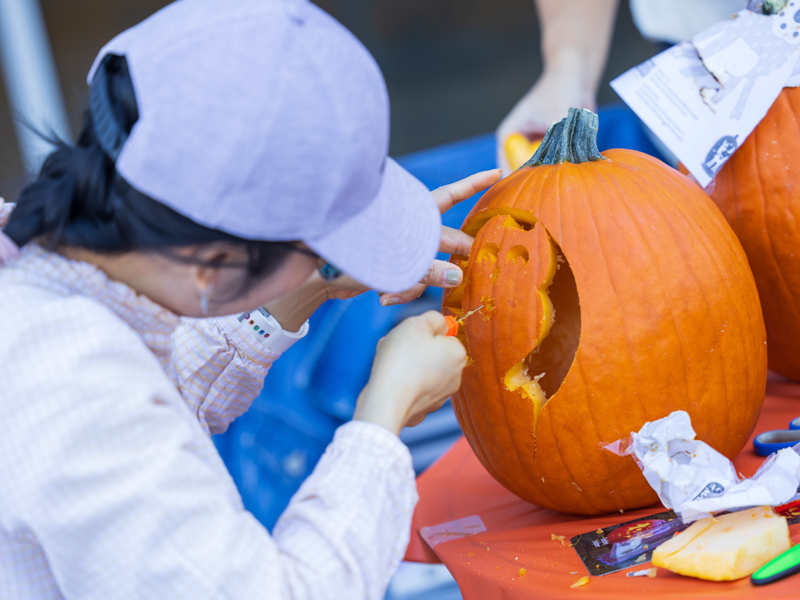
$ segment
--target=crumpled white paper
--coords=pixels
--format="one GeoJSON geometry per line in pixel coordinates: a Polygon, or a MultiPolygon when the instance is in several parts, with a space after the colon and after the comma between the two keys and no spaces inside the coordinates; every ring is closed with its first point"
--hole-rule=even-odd
{"type": "Polygon", "coordinates": [[[672,509],[687,522],[706,517],[712,513],[754,506],[777,506],[788,502],[794,497],[800,484],[800,443],[792,448],[783,449],[767,458],[752,478],[742,480],[737,474],[731,461],[704,442],[697,440],[688,412],[677,411],[664,418],[645,424],[638,433],[633,432],[629,438],[603,445],[603,448],[621,456],[633,455],[651,487],[656,491],[665,507],[672,509]]]}

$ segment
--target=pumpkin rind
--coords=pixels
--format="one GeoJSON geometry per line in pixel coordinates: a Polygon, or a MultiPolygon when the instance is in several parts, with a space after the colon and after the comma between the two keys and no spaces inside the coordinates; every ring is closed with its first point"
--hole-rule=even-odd
{"type": "MultiPolygon", "coordinates": [[[[731,458],[743,447],[754,427],[763,399],[766,377],[765,332],[755,285],[741,245],[711,200],[687,178],[653,158],[634,151],[610,150],[598,161],[523,167],[485,193],[461,228],[477,237],[465,269],[464,283],[443,301],[444,311],[462,314],[493,298],[493,310],[484,319],[473,317],[464,321],[462,336],[470,355],[459,392],[453,398],[456,413],[473,450],[490,473],[510,491],[539,506],[572,513],[595,514],[638,508],[658,500],[633,461],[601,450],[600,444],[614,441],[675,410],[687,410],[699,438],[731,458]],[[506,386],[509,369],[534,350],[547,325],[544,291],[553,297],[554,323],[531,360],[554,373],[546,386],[551,394],[538,415],[530,395],[506,386]],[[488,243],[496,246],[496,265],[489,265],[477,258],[488,243]],[[558,273],[547,282],[553,252],[563,255],[558,273]],[[526,262],[507,258],[512,248],[521,246],[528,254],[526,262]],[[503,216],[511,214],[520,227],[502,226],[503,216]]],[[[527,373],[531,380],[541,373],[527,373]]]]}
{"type": "Polygon", "coordinates": [[[779,374],[795,379],[800,379],[800,262],[800,167],[795,159],[800,153],[800,88],[785,88],[761,122],[729,160],[721,167],[708,191],[737,235],[748,257],[760,296],[766,327],[770,368],[779,374]]]}

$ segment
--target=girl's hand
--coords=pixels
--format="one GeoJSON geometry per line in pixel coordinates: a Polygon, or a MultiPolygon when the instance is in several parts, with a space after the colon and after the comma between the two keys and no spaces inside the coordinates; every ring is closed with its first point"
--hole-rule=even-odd
{"type": "MultiPolygon", "coordinates": [[[[408,290],[398,293],[381,295],[381,304],[385,306],[409,302],[420,296],[428,286],[441,287],[455,287],[461,283],[463,276],[460,268],[446,261],[434,260],[429,271],[418,284],[408,290]]],[[[494,184],[501,177],[499,168],[474,174],[454,183],[437,188],[432,194],[442,214],[457,204],[494,184]]],[[[468,256],[474,238],[457,229],[443,226],[439,252],[468,256]]],[[[328,299],[343,299],[355,296],[369,289],[343,273],[341,277],[326,283],[328,299]]],[[[315,272],[314,277],[320,277],[315,272]]]]}
{"type": "MultiPolygon", "coordinates": [[[[428,286],[447,288],[456,287],[461,283],[463,276],[461,269],[448,261],[434,260],[428,272],[419,284],[403,292],[381,295],[381,304],[385,306],[406,303],[418,298],[428,286]]],[[[499,180],[501,172],[498,168],[474,174],[457,182],[437,188],[432,194],[442,214],[457,204],[479,192],[485,190],[499,180]]],[[[439,251],[444,253],[468,256],[474,239],[458,229],[443,226],[439,251]]]]}
{"type": "MultiPolygon", "coordinates": [[[[351,298],[365,292],[368,288],[345,274],[331,281],[324,280],[317,269],[300,288],[265,305],[267,309],[287,331],[297,331],[306,319],[326,300],[351,298]]],[[[446,261],[434,260],[428,272],[419,284],[404,292],[382,295],[381,304],[385,306],[409,302],[420,296],[429,285],[440,287],[455,287],[461,283],[463,274],[460,268],[446,261]]],[[[496,169],[477,173],[459,181],[434,190],[432,194],[441,212],[445,212],[458,203],[487,188],[500,179],[500,169],[496,169]]],[[[442,226],[440,252],[468,256],[474,239],[457,229],[442,226]]]]}
{"type": "Polygon", "coordinates": [[[427,414],[441,407],[448,397],[460,387],[462,369],[466,363],[466,352],[462,344],[454,337],[446,337],[447,327],[443,316],[436,311],[429,311],[419,316],[406,319],[379,342],[369,381],[359,396],[353,419],[376,423],[398,434],[403,427],[417,425],[427,414]]]}

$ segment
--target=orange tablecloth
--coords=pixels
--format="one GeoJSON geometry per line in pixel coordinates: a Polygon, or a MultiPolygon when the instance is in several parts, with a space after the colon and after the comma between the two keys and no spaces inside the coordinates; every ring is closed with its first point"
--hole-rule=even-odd
{"type": "MultiPolygon", "coordinates": [[[[655,578],[625,576],[626,571],[645,569],[650,564],[591,579],[586,586],[569,588],[578,578],[587,574],[585,567],[568,543],[572,536],[656,513],[665,509],[657,505],[623,514],[588,517],[562,514],[531,505],[513,495],[494,480],[480,464],[463,437],[437,462],[418,478],[419,502],[413,518],[411,540],[405,559],[413,561],[444,563],[457,581],[465,600],[491,600],[525,598],[539,599],[577,597],[599,599],[680,597],[685,598],[702,597],[800,599],[800,574],[762,587],[753,587],[748,578],[734,582],[709,582],[683,577],[659,568],[655,578]],[[478,514],[487,528],[486,532],[438,544],[433,552],[419,535],[420,528],[443,523],[478,514]],[[550,538],[552,534],[565,537],[566,545],[550,538]]],[[[773,378],[768,382],[766,401],[753,436],[769,429],[786,429],[790,420],[800,415],[800,385],[773,378]]],[[[751,439],[734,462],[741,474],[750,477],[764,459],[754,453],[751,439]]],[[[793,543],[800,543],[799,523],[790,528],[793,543]]]]}

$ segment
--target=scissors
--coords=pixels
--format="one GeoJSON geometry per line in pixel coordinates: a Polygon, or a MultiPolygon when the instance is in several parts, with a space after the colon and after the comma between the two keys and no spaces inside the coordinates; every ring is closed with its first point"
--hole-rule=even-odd
{"type": "Polygon", "coordinates": [[[778,430],[768,431],[760,434],[753,440],[754,448],[756,453],[762,456],[767,456],[784,448],[788,448],[800,443],[800,416],[790,422],[787,430],[778,430]]]}

